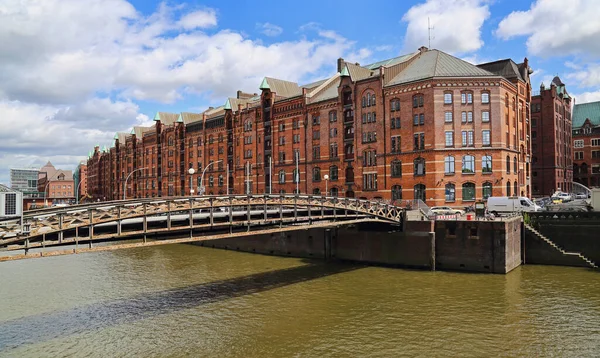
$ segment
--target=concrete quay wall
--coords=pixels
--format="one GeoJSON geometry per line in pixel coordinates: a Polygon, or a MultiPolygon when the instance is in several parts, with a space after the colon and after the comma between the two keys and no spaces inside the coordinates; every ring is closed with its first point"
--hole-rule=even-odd
{"type": "Polygon", "coordinates": [[[294,257],[330,259],[395,267],[495,273],[507,273],[521,264],[521,233],[520,218],[503,221],[439,221],[435,222],[427,221],[406,221],[404,227],[383,222],[376,222],[347,225],[339,223],[327,228],[302,229],[297,231],[258,235],[249,237],[229,238],[198,243],[202,246],[263,254],[294,257]]]}

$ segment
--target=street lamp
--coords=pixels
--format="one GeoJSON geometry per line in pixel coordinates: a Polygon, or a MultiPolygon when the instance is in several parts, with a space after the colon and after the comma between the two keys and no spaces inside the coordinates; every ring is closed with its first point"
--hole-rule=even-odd
{"type": "MultiPolygon", "coordinates": [[[[224,161],[222,160],[217,160],[219,161],[209,163],[203,170],[201,176],[200,187],[203,188],[204,188],[203,183],[203,178],[206,171],[209,167],[215,164],[224,161]]],[[[191,170],[193,170],[192,168],[191,170]]]]}
{"type": "Polygon", "coordinates": [[[189,167],[188,172],[190,176],[190,196],[192,196],[194,192],[193,185],[193,175],[195,172],[196,171],[192,168],[190,168],[189,167]]]}
{"type": "Polygon", "coordinates": [[[145,168],[139,168],[134,170],[128,174],[124,183],[123,190],[123,200],[127,199],[126,198],[126,188],[127,182],[129,178],[134,172],[146,169],[148,168],[143,167],[145,168]]]}
{"type": "Polygon", "coordinates": [[[325,196],[329,195],[328,194],[328,184],[329,176],[330,175],[326,174],[324,175],[324,179],[326,183],[326,191],[325,196]]]}
{"type": "Polygon", "coordinates": [[[76,204],[79,204],[79,189],[81,185],[82,182],[80,177],[78,185],[75,192],[76,200],[76,204]]]}

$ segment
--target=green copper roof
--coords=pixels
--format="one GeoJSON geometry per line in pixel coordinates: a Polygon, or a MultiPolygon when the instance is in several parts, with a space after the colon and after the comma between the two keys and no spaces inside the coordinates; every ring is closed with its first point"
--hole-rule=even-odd
{"type": "MultiPolygon", "coordinates": [[[[232,109],[231,104],[229,99],[227,99],[227,100],[224,107],[225,110],[230,110],[232,109]]],[[[261,88],[262,90],[262,87],[261,88]]]]}
{"type": "Polygon", "coordinates": [[[266,89],[270,89],[270,87],[267,81],[267,78],[265,77],[262,82],[260,86],[259,85],[259,89],[263,90],[266,89]]]}
{"type": "Polygon", "coordinates": [[[182,123],[184,122],[181,114],[179,114],[177,121],[178,123],[182,123]]]}
{"type": "Polygon", "coordinates": [[[588,118],[593,126],[600,126],[600,101],[594,102],[580,104],[576,104],[573,109],[572,120],[572,128],[575,129],[582,127],[586,120],[588,118]]]}
{"type": "Polygon", "coordinates": [[[346,66],[345,65],[341,73],[340,74],[341,77],[348,77],[349,75],[349,74],[348,70],[346,66]]]}
{"type": "Polygon", "coordinates": [[[104,145],[103,150],[104,152],[108,152],[106,145],[105,147],[104,145]]]}
{"type": "Polygon", "coordinates": [[[156,114],[157,115],[155,115],[153,120],[156,121],[160,121],[160,116],[158,111],[156,114]]]}
{"type": "Polygon", "coordinates": [[[131,135],[134,135],[135,134],[135,130],[133,127],[132,130],[130,132],[131,135]]]}
{"type": "Polygon", "coordinates": [[[118,138],[118,133],[116,133],[113,138],[113,139],[117,140],[118,138]]]}

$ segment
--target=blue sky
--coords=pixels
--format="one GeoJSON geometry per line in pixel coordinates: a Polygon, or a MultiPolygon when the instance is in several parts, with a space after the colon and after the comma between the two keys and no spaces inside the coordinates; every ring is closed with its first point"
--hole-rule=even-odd
{"type": "Polygon", "coordinates": [[[110,146],[115,131],[128,131],[132,126],[149,124],[156,111],[203,111],[209,106],[221,105],[239,89],[256,92],[263,75],[304,83],[334,74],[337,57],[364,64],[415,51],[420,45],[427,45],[427,17],[433,26],[431,47],[442,50],[473,63],[481,63],[509,57],[520,63],[527,56],[534,71],[532,83],[535,90],[543,80],[546,84],[558,74],[579,103],[600,100],[600,6],[598,0],[572,0],[568,2],[555,0],[518,1],[500,0],[444,0],[347,2],[316,1],[268,3],[232,1],[205,1],[167,2],[132,0],[4,0],[0,6],[0,43],[4,44],[0,57],[0,183],[8,183],[8,168],[13,167],[40,167],[49,159],[58,167],[71,170],[97,144],[110,146]]]}

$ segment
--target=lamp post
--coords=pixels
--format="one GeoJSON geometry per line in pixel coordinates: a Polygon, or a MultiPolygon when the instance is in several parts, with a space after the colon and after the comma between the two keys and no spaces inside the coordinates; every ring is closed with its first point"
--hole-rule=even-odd
{"type": "Polygon", "coordinates": [[[146,169],[145,167],[143,168],[139,168],[134,170],[128,174],[124,183],[123,190],[123,200],[127,199],[126,198],[126,188],[127,182],[129,178],[134,172],[139,171],[146,169]]]}
{"type": "Polygon", "coordinates": [[[79,204],[79,189],[81,185],[82,182],[80,178],[79,181],[79,182],[75,192],[76,200],[76,204],[79,204]]]}
{"type": "MultiPolygon", "coordinates": [[[[203,183],[203,178],[205,173],[208,168],[216,163],[222,162],[224,160],[217,160],[219,161],[209,163],[203,170],[201,176],[200,187],[203,188],[204,188],[203,183]]],[[[189,169],[192,170],[194,169],[189,169]]]]}
{"type": "Polygon", "coordinates": [[[190,168],[189,167],[188,172],[190,176],[190,185],[189,183],[190,189],[190,196],[192,196],[194,192],[193,185],[193,175],[195,172],[196,171],[192,168],[190,168]]]}
{"type": "Polygon", "coordinates": [[[326,174],[324,175],[324,179],[326,183],[326,189],[325,196],[329,195],[328,194],[328,184],[329,176],[330,175],[326,174]]]}

